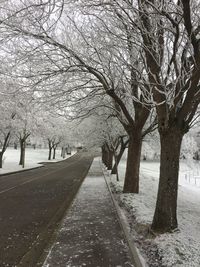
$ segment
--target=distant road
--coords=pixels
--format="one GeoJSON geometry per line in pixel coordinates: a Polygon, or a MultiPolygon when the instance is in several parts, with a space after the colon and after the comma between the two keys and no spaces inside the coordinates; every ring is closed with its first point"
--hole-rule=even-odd
{"type": "Polygon", "coordinates": [[[86,175],[92,161],[92,156],[87,153],[79,152],[79,153],[64,161],[56,163],[47,163],[44,167],[37,169],[10,175],[5,175],[0,177],[0,267],[15,267],[13,266],[33,267],[40,266],[39,259],[42,263],[44,249],[52,239],[52,235],[69,207],[83,180],[86,175]]]}

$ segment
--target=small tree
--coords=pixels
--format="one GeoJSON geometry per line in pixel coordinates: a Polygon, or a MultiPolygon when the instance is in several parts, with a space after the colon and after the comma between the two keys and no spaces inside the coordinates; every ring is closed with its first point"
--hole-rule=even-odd
{"type": "Polygon", "coordinates": [[[0,168],[4,167],[3,166],[3,157],[6,150],[9,144],[9,143],[14,131],[14,123],[16,115],[15,102],[14,98],[12,94],[8,97],[9,96],[5,94],[4,97],[4,99],[0,101],[0,144],[1,148],[0,153],[0,168]]]}
{"type": "Polygon", "coordinates": [[[38,112],[36,104],[31,98],[27,93],[27,95],[23,94],[23,95],[18,96],[16,107],[15,129],[15,134],[17,137],[19,141],[20,147],[20,156],[19,165],[21,165],[24,169],[25,163],[25,152],[27,139],[28,139],[30,135],[35,133],[37,129],[37,122],[36,124],[37,118],[37,114],[38,112]]]}
{"type": "Polygon", "coordinates": [[[54,115],[54,116],[46,110],[42,110],[42,111],[38,117],[37,124],[38,130],[45,141],[47,142],[49,151],[48,154],[48,160],[55,159],[56,157],[56,148],[57,150],[59,144],[63,141],[64,137],[64,133],[63,128],[65,129],[65,119],[54,115]],[[53,156],[52,154],[53,151],[53,156]]]}

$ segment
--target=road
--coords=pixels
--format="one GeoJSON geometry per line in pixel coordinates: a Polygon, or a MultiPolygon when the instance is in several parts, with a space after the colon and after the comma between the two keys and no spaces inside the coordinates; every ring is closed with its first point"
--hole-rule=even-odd
{"type": "Polygon", "coordinates": [[[44,167],[37,169],[0,177],[0,267],[31,267],[40,266],[44,255],[44,248],[48,246],[54,235],[55,230],[72,202],[83,180],[87,173],[92,161],[92,156],[86,153],[81,152],[66,160],[58,163],[48,163],[44,167]]]}

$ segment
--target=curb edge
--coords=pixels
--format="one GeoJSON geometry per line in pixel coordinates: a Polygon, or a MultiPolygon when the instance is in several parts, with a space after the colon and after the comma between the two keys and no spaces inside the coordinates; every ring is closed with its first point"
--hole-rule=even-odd
{"type": "Polygon", "coordinates": [[[109,184],[107,180],[106,176],[103,170],[101,161],[99,161],[105,181],[107,186],[116,210],[117,216],[118,214],[119,221],[125,236],[130,251],[130,255],[135,266],[136,267],[147,267],[147,264],[146,264],[144,259],[140,255],[138,251],[138,248],[134,245],[134,241],[130,236],[130,235],[129,231],[126,225],[126,221],[122,212],[120,209],[118,204],[114,198],[114,197],[109,184]]]}

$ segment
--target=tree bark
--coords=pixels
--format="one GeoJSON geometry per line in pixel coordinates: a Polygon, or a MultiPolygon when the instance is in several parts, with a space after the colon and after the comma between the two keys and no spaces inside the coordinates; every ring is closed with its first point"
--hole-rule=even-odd
{"type": "MultiPolygon", "coordinates": [[[[117,158],[116,151],[114,151],[114,157],[116,168],[116,174],[115,172],[116,176],[116,180],[119,181],[119,174],[118,169],[118,165],[119,161],[118,163],[117,158]]],[[[114,174],[112,173],[113,169],[113,166],[112,169],[111,174],[114,174]]]]}
{"type": "Polygon", "coordinates": [[[53,147],[49,146],[49,151],[48,160],[51,160],[52,148],[53,147]]]}
{"type": "Polygon", "coordinates": [[[173,128],[164,133],[160,133],[161,151],[160,168],[160,172],[159,185],[157,199],[156,207],[153,220],[151,227],[153,231],[161,233],[171,231],[177,228],[177,213],[176,215],[177,207],[178,180],[179,170],[179,164],[180,152],[183,135],[181,131],[173,128]]]}
{"type": "Polygon", "coordinates": [[[105,145],[103,145],[102,148],[102,161],[106,166],[106,160],[107,162],[106,157],[106,152],[105,145]]]}
{"type": "Polygon", "coordinates": [[[53,148],[53,159],[57,158],[56,157],[56,148],[57,147],[53,148]]]}
{"type": "Polygon", "coordinates": [[[20,139],[20,158],[19,165],[22,165],[24,168],[25,162],[25,142],[27,142],[23,139],[20,139]]]}
{"type": "Polygon", "coordinates": [[[126,146],[128,142],[122,145],[121,146],[119,153],[116,157],[116,160],[112,169],[111,175],[112,174],[117,174],[117,168],[120,161],[126,148],[126,146]]]}
{"type": "Polygon", "coordinates": [[[49,151],[48,160],[51,160],[52,148],[49,148],[49,151]]]}
{"type": "Polygon", "coordinates": [[[66,157],[66,151],[65,147],[62,147],[61,150],[61,157],[64,158],[66,157]]]}
{"type": "Polygon", "coordinates": [[[4,167],[3,166],[3,152],[0,152],[0,168],[4,167]]]}
{"type": "Polygon", "coordinates": [[[2,148],[0,152],[0,168],[4,167],[3,166],[3,156],[9,144],[9,143],[11,132],[8,132],[5,137],[2,148]]]}
{"type": "Polygon", "coordinates": [[[120,158],[120,155],[116,155],[115,160],[115,162],[112,169],[111,174],[117,174],[117,168],[123,154],[123,152],[120,158]]]}
{"type": "Polygon", "coordinates": [[[139,130],[136,134],[136,132],[132,134],[129,135],[129,141],[128,150],[127,161],[125,178],[123,190],[124,193],[138,193],[139,191],[139,178],[140,160],[141,156],[142,138],[142,134],[139,130]]]}
{"type": "Polygon", "coordinates": [[[112,170],[113,164],[113,158],[114,154],[113,151],[108,148],[107,153],[108,153],[107,158],[107,166],[108,170],[112,170]]]}
{"type": "Polygon", "coordinates": [[[104,163],[108,170],[112,170],[113,164],[113,158],[114,154],[112,150],[110,150],[109,146],[106,144],[105,143],[102,147],[102,162],[104,163]]]}

